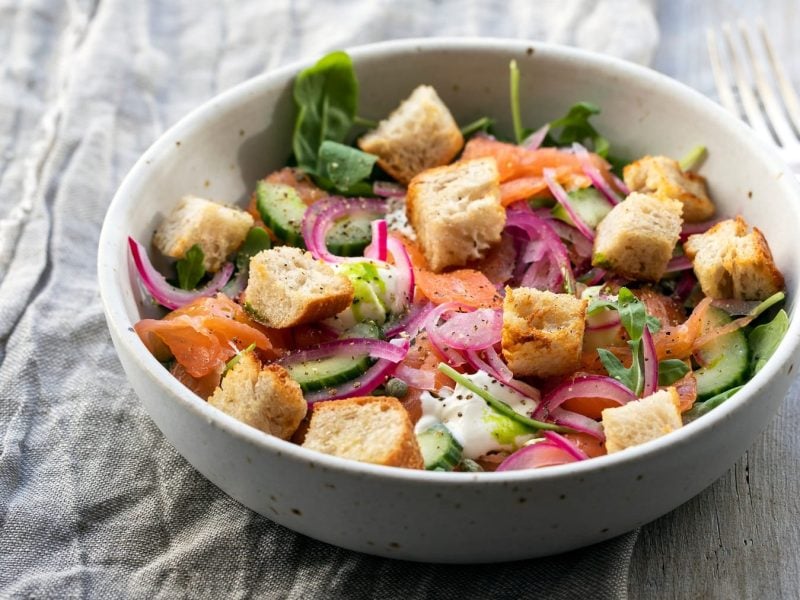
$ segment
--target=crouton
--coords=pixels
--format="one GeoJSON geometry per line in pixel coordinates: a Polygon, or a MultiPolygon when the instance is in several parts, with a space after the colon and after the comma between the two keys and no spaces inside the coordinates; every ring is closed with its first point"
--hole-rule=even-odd
{"type": "Polygon", "coordinates": [[[677,161],[664,156],[647,156],[626,166],[623,171],[624,181],[631,191],[646,193],[661,199],[679,200],[683,205],[683,219],[687,222],[696,222],[710,219],[714,214],[715,208],[707,193],[705,179],[700,175],[690,172],[684,172],[677,161]]]}
{"type": "Polygon", "coordinates": [[[431,270],[441,272],[445,267],[465,265],[468,261],[482,258],[491,246],[499,242],[505,224],[506,212],[500,203],[499,176],[495,158],[481,158],[427,170],[416,177],[409,186],[406,208],[408,217],[431,270]]]}
{"type": "Polygon", "coordinates": [[[315,322],[332,316],[346,309],[353,301],[354,289],[349,279],[344,275],[338,274],[325,262],[314,259],[310,253],[291,247],[284,246],[262,251],[250,259],[248,284],[244,292],[244,307],[258,321],[272,328],[286,328],[305,323],[315,322]]]}
{"type": "Polygon", "coordinates": [[[235,366],[224,376],[220,385],[208,399],[208,403],[231,416],[257,429],[285,440],[290,439],[307,413],[307,404],[303,397],[300,386],[292,379],[284,368],[274,364],[262,368],[260,361],[252,352],[242,352],[235,366]]]}
{"type": "Polygon", "coordinates": [[[303,447],[345,458],[381,465],[420,469],[424,466],[423,460],[409,415],[397,398],[368,396],[315,403],[308,429],[303,442],[303,447]]]}
{"type": "Polygon", "coordinates": [[[655,439],[680,428],[682,424],[679,395],[674,387],[669,387],[642,399],[629,402],[623,406],[602,409],[602,423],[606,438],[606,449],[609,454],[655,439]]]}
{"type": "Polygon", "coordinates": [[[460,130],[448,109],[432,87],[423,85],[416,88],[407,99],[372,131],[360,138],[358,144],[363,151],[377,156],[380,167],[403,184],[408,184],[414,176],[427,169],[450,163],[463,147],[464,140],[460,130]]]}
{"type": "Polygon", "coordinates": [[[660,199],[642,193],[632,193],[622,202],[613,208],[597,227],[592,260],[592,265],[613,271],[627,278],[657,282],[663,275],[680,235],[682,223],[682,205],[678,200],[660,199]]]}
{"type": "Polygon", "coordinates": [[[760,230],[754,227],[751,232],[748,224],[740,215],[734,219],[728,219],[717,224],[704,233],[690,236],[684,245],[685,253],[692,262],[694,270],[704,294],[713,298],[735,298],[745,300],[763,300],[784,288],[783,276],[776,266],[766,240],[760,230]]]}
{"type": "Polygon", "coordinates": [[[588,302],[568,294],[557,294],[547,291],[521,287],[515,289],[507,288],[503,306],[502,353],[514,375],[545,377],[571,373],[580,368],[585,321],[585,313],[588,302]]]}
{"type": "Polygon", "coordinates": [[[154,244],[164,255],[178,259],[183,258],[188,250],[196,243],[203,250],[205,270],[212,273],[218,271],[227,257],[241,245],[254,222],[253,217],[245,211],[221,205],[208,200],[193,196],[185,196],[167,218],[160,224],[153,238],[154,244]]]}

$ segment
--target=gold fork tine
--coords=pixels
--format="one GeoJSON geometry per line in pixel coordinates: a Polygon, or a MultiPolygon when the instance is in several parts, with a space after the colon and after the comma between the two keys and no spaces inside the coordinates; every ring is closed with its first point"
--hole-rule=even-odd
{"type": "Polygon", "coordinates": [[[796,130],[800,133],[800,101],[782,64],[778,58],[773,46],[767,34],[766,27],[763,19],[758,19],[758,26],[761,36],[762,41],[765,47],[786,108],[789,115],[796,130]]]}

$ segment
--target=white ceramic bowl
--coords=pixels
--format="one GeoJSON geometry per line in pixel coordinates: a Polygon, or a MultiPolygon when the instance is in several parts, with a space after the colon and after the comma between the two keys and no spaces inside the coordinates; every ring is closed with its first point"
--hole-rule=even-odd
{"type": "MultiPolygon", "coordinates": [[[[125,245],[130,234],[147,244],[156,225],[183,194],[192,193],[223,201],[244,203],[258,178],[283,165],[289,155],[293,115],[291,88],[294,75],[309,62],[280,69],[243,83],[198,108],[163,135],[134,166],[112,202],[102,232],[99,251],[99,283],[110,332],[129,380],[157,425],[178,451],[202,474],[246,506],[295,531],[346,548],[388,557],[437,562],[495,562],[554,554],[616,536],[660,516],[692,497],[725,472],[768,424],[789,387],[800,333],[800,322],[793,316],[788,333],[770,362],[737,395],[705,417],[665,437],[615,455],[548,469],[499,473],[436,473],[372,466],[312,452],[257,431],[215,410],[180,384],[151,356],[133,331],[132,324],[152,310],[138,290],[125,245]]],[[[710,155],[702,170],[722,215],[740,213],[764,231],[787,281],[790,315],[798,292],[800,264],[795,241],[800,230],[800,194],[795,180],[782,166],[775,152],[760,145],[749,130],[709,100],[669,78],[628,63],[567,48],[505,40],[426,39],[383,43],[351,50],[361,86],[359,114],[375,119],[384,115],[420,83],[433,84],[461,124],[487,114],[497,119],[499,128],[509,131],[508,62],[516,58],[522,73],[523,121],[533,127],[563,114],[574,101],[591,100],[603,108],[596,126],[610,138],[615,152],[633,157],[649,153],[681,156],[697,144],[706,144],[710,155]]]]}

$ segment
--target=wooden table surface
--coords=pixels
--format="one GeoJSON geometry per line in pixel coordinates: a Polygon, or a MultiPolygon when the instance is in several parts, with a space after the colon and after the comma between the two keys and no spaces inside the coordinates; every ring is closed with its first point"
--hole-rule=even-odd
{"type": "MultiPolygon", "coordinates": [[[[633,555],[629,584],[630,598],[800,598],[800,411],[798,404],[800,385],[798,381],[769,428],[729,472],[702,493],[673,512],[643,528],[633,555]]],[[[716,93],[706,50],[705,29],[741,19],[752,25],[761,15],[796,88],[800,86],[800,0],[739,1],[727,0],[661,0],[656,9],[662,37],[653,67],[716,99],[716,93]]]]}

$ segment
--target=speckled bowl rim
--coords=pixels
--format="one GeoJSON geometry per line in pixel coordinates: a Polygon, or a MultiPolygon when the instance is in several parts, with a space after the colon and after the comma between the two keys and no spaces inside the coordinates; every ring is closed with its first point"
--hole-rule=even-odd
{"type": "MultiPolygon", "coordinates": [[[[361,476],[443,484],[463,485],[466,480],[486,485],[559,480],[573,478],[590,471],[612,469],[635,463],[646,463],[649,458],[703,435],[753,400],[792,358],[800,344],[800,319],[791,318],[788,331],[772,358],[737,394],[705,416],[663,437],[615,454],[539,470],[469,473],[446,473],[395,468],[358,462],[317,452],[263,433],[213,408],[170,375],[136,336],[126,335],[132,325],[125,311],[121,289],[116,286],[114,258],[121,255],[120,246],[125,240],[112,238],[113,224],[123,220],[130,204],[136,200],[131,191],[139,179],[147,176],[147,166],[177,139],[183,139],[201,122],[236,103],[240,97],[259,92],[273,80],[279,80],[312,64],[317,58],[297,62],[245,81],[211,99],[191,112],[159,137],[135,164],[124,180],[109,207],[100,238],[98,257],[98,276],[101,297],[108,323],[122,346],[118,351],[126,352],[164,390],[164,401],[177,401],[184,409],[213,422],[222,430],[254,445],[297,460],[315,463],[334,471],[357,473],[361,476]]],[[[540,56],[581,64],[639,79],[674,96],[680,102],[695,105],[695,109],[710,112],[718,125],[737,137],[745,147],[768,155],[783,178],[787,208],[794,220],[796,230],[800,230],[800,187],[776,150],[755,140],[750,129],[702,94],[666,76],[644,67],[618,59],[564,46],[513,39],[481,38],[413,38],[358,46],[347,50],[356,63],[359,58],[440,50],[524,52],[531,47],[540,56]]],[[[786,293],[792,305],[800,277],[793,271],[786,279],[795,287],[786,293]]]]}

